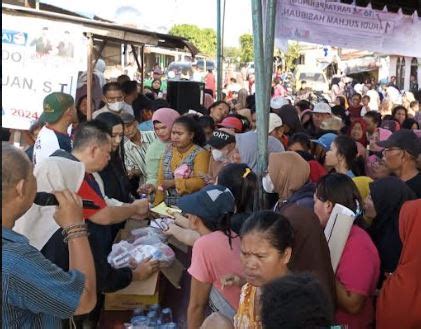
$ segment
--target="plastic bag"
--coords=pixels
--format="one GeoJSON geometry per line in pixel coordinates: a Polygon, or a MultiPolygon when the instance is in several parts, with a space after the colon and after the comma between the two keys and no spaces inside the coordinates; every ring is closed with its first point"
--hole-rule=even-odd
{"type": "Polygon", "coordinates": [[[110,265],[115,268],[130,267],[130,260],[133,259],[137,264],[141,263],[144,259],[151,257],[161,263],[160,266],[163,267],[170,266],[175,259],[175,255],[173,251],[170,247],[163,243],[166,239],[166,236],[162,234],[160,229],[149,227],[140,228],[132,230],[130,236],[127,240],[123,240],[113,245],[112,250],[108,256],[107,260],[110,265]]]}
{"type": "Polygon", "coordinates": [[[131,236],[129,239],[133,245],[152,245],[158,243],[164,242],[166,240],[166,236],[161,233],[161,230],[158,229],[153,227],[143,227],[145,228],[140,228],[132,230],[131,232],[131,236]]]}

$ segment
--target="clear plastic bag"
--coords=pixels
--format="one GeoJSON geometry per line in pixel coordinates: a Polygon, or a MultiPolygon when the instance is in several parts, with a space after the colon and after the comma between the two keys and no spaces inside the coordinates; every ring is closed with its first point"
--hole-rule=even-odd
{"type": "Polygon", "coordinates": [[[152,245],[158,243],[164,242],[167,238],[166,237],[159,229],[152,227],[143,227],[145,228],[140,228],[132,230],[131,232],[131,236],[129,240],[129,241],[133,241],[132,244],[137,245],[152,245]]]}
{"type": "Polygon", "coordinates": [[[151,245],[145,244],[132,244],[126,241],[120,241],[120,242],[112,246],[112,250],[107,259],[110,265],[115,268],[121,268],[130,266],[130,261],[133,260],[138,264],[150,257],[155,260],[159,261],[161,267],[167,267],[171,265],[175,258],[175,254],[173,250],[167,245],[161,242],[156,243],[151,245]]]}

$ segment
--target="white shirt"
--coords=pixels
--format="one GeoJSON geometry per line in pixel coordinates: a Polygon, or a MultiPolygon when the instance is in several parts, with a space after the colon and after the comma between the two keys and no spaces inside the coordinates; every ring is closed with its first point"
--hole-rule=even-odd
{"type": "Polygon", "coordinates": [[[367,91],[366,95],[370,97],[369,108],[373,111],[378,111],[378,109],[380,101],[380,97],[378,92],[372,89],[367,91]]]}
{"type": "Polygon", "coordinates": [[[60,149],[70,152],[72,147],[70,136],[57,132],[51,129],[46,126],[44,126],[40,131],[34,145],[33,158],[32,160],[35,166],[47,158],[56,151],[60,149]]]}

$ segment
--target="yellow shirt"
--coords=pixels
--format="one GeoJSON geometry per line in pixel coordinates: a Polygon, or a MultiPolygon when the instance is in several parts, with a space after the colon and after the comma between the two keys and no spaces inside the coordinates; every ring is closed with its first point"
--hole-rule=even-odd
{"type": "MultiPolygon", "coordinates": [[[[179,195],[190,194],[199,190],[205,185],[204,176],[208,173],[210,153],[204,149],[198,152],[194,160],[193,171],[189,178],[175,178],[175,186],[176,190],[179,195]]],[[[174,147],[172,147],[172,157],[170,165],[173,173],[183,162],[183,160],[191,154],[196,146],[192,145],[185,153],[181,153],[174,147]]],[[[163,158],[161,158],[158,173],[157,187],[163,184],[164,178],[163,158]]],[[[165,192],[161,191],[156,188],[155,205],[157,205],[165,199],[165,192]]]]}

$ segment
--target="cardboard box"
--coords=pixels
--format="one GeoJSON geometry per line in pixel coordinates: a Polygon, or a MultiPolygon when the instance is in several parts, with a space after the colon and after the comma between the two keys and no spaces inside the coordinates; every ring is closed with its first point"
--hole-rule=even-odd
{"type": "MultiPolygon", "coordinates": [[[[162,269],[147,279],[142,281],[134,281],[127,287],[113,293],[109,293],[105,294],[105,299],[104,308],[106,311],[113,310],[132,310],[141,306],[146,306],[160,303],[163,293],[162,289],[159,289],[159,276],[162,274],[169,280],[174,287],[180,289],[180,281],[185,268],[176,258],[170,267],[162,269]]],[[[144,227],[144,223],[140,222],[136,225],[132,220],[126,224],[124,229],[120,230],[116,237],[115,242],[119,242],[121,240],[127,239],[132,229],[144,227]]]]}

